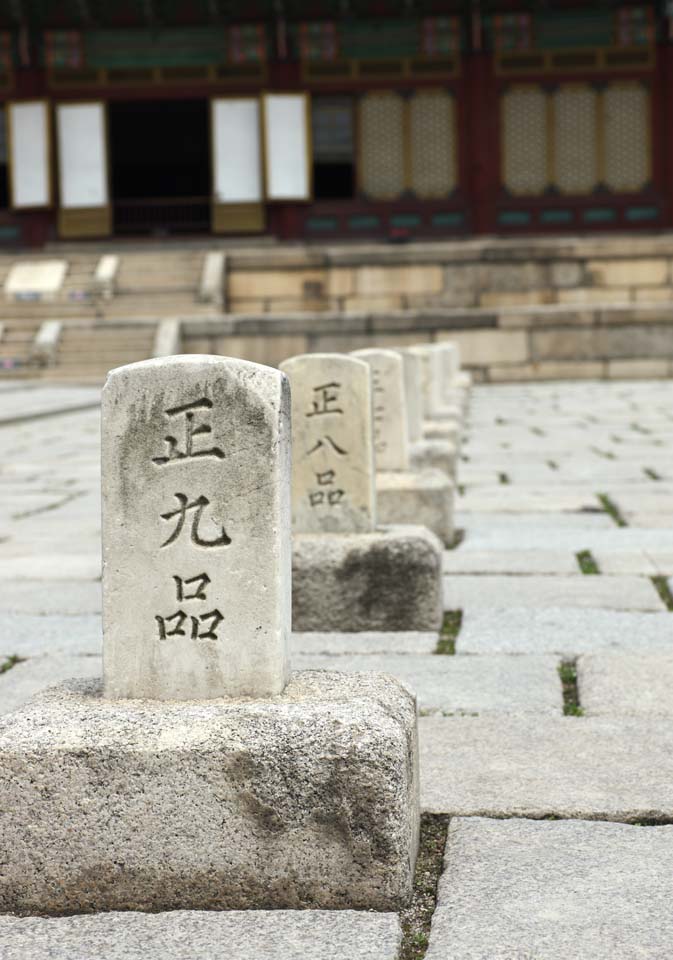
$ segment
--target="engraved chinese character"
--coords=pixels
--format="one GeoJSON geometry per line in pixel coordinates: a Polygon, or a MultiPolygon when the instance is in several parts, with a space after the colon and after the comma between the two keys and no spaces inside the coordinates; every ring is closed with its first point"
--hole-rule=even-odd
{"type": "Polygon", "coordinates": [[[181,493],[175,493],[175,498],[179,501],[179,506],[176,510],[159,515],[166,521],[177,518],[175,529],[161,547],[165,547],[177,540],[185,524],[188,511],[193,511],[191,526],[191,540],[195,545],[203,547],[216,547],[229,545],[231,541],[223,525],[220,535],[211,540],[203,539],[199,533],[199,525],[204,509],[211,503],[204,495],[189,503],[187,496],[181,493]]]}
{"type": "MultiPolygon", "coordinates": [[[[309,492],[309,503],[311,507],[323,505],[334,506],[339,504],[346,492],[341,489],[328,489],[309,492]]],[[[318,486],[330,487],[335,483],[336,475],[334,469],[315,473],[318,486]]]]}
{"type": "Polygon", "coordinates": [[[337,455],[342,456],[347,455],[347,451],[341,447],[329,436],[325,436],[324,438],[319,439],[313,447],[307,451],[307,455],[311,455],[322,447],[326,447],[329,445],[337,455]]]}
{"type": "Polygon", "coordinates": [[[314,388],[313,389],[316,395],[312,401],[312,410],[305,415],[309,417],[328,414],[343,414],[343,410],[333,405],[339,402],[338,393],[333,391],[337,391],[341,388],[341,383],[331,382],[314,388]]]}
{"type": "Polygon", "coordinates": [[[190,635],[191,640],[204,639],[218,640],[217,629],[224,618],[219,610],[215,609],[207,613],[189,617],[181,609],[169,617],[156,616],[160,641],[172,636],[179,636],[183,637],[188,636],[184,628],[186,622],[189,618],[191,626],[190,635]],[[167,629],[167,625],[175,621],[175,625],[171,629],[167,629]]]}
{"type": "Polygon", "coordinates": [[[155,616],[155,620],[157,621],[159,630],[159,638],[163,640],[171,636],[187,636],[183,627],[188,618],[187,614],[180,610],[169,617],[155,616]],[[175,626],[169,630],[165,629],[172,621],[176,621],[175,626]]]}
{"type": "Polygon", "coordinates": [[[195,600],[207,600],[205,590],[206,586],[211,583],[210,577],[205,573],[186,579],[177,576],[173,576],[176,586],[177,601],[197,599],[195,600]],[[184,587],[189,587],[194,584],[193,592],[186,592],[184,587]]]}
{"type": "Polygon", "coordinates": [[[166,410],[165,415],[170,418],[184,415],[184,443],[182,449],[177,439],[170,434],[164,438],[167,448],[166,456],[153,457],[152,462],[160,466],[176,461],[201,457],[214,457],[218,459],[224,459],[225,455],[221,449],[215,446],[207,449],[195,449],[194,438],[211,433],[212,429],[208,423],[196,423],[194,410],[211,409],[213,405],[210,399],[205,398],[188,404],[166,410]]]}

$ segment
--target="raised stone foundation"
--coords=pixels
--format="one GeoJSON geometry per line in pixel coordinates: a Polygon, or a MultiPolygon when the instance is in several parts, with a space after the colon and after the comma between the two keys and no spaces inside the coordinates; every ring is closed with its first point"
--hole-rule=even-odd
{"type": "Polygon", "coordinates": [[[70,681],[43,694],[0,723],[0,844],[4,864],[0,875],[0,912],[56,914],[122,910],[297,908],[398,910],[410,898],[418,838],[418,781],[415,698],[391,676],[309,671],[295,674],[281,696],[264,700],[159,701],[102,699],[98,681],[70,681]]]}

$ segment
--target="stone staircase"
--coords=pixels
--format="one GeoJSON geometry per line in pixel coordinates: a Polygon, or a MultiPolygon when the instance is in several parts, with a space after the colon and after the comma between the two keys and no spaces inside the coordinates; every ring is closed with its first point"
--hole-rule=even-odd
{"type": "Polygon", "coordinates": [[[85,383],[102,383],[108,371],[115,367],[152,357],[156,323],[106,324],[69,324],[63,328],[54,366],[45,370],[43,375],[55,381],[65,381],[85,383]]]}
{"type": "Polygon", "coordinates": [[[37,320],[31,321],[10,319],[2,321],[3,327],[0,339],[0,378],[15,375],[24,375],[29,367],[33,376],[35,366],[31,361],[31,352],[32,344],[41,322],[37,320]]]}

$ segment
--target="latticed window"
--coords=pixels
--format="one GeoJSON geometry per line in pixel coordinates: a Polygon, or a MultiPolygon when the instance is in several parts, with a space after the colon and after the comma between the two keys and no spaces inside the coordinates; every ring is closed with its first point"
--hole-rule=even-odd
{"type": "Polygon", "coordinates": [[[536,84],[511,86],[503,95],[501,104],[502,154],[502,183],[511,194],[521,196],[538,196],[553,188],[563,195],[589,195],[602,186],[616,192],[636,192],[645,188],[651,176],[650,90],[645,84],[635,81],[614,81],[603,88],[582,82],[563,84],[551,92],[536,84]]]}
{"type": "Polygon", "coordinates": [[[359,104],[359,184],[361,192],[371,199],[396,199],[407,193],[423,199],[446,198],[456,188],[458,179],[457,166],[455,97],[446,90],[426,90],[407,97],[391,92],[365,94],[359,104]]]}

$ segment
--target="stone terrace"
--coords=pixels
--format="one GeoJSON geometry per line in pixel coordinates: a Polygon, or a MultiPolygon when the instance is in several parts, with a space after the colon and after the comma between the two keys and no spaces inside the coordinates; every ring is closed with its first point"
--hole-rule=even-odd
{"type": "MultiPolygon", "coordinates": [[[[440,644],[433,634],[296,634],[293,667],[389,671],[417,691],[420,713],[422,802],[427,824],[451,821],[426,960],[623,960],[670,957],[673,939],[671,857],[673,850],[673,596],[673,383],[588,382],[475,387],[460,471],[457,524],[465,533],[461,544],[444,554],[446,624],[440,644]]],[[[0,712],[10,711],[60,677],[101,675],[98,390],[46,387],[15,381],[0,391],[0,659],[0,712]]],[[[271,914],[113,914],[54,921],[0,917],[0,957],[26,958],[25,937],[35,944],[30,959],[74,955],[73,942],[92,957],[102,941],[113,943],[108,957],[170,957],[292,960],[421,958],[425,934],[403,940],[395,914],[278,911],[271,914]],[[178,952],[177,920],[190,951],[178,952]]]]}

